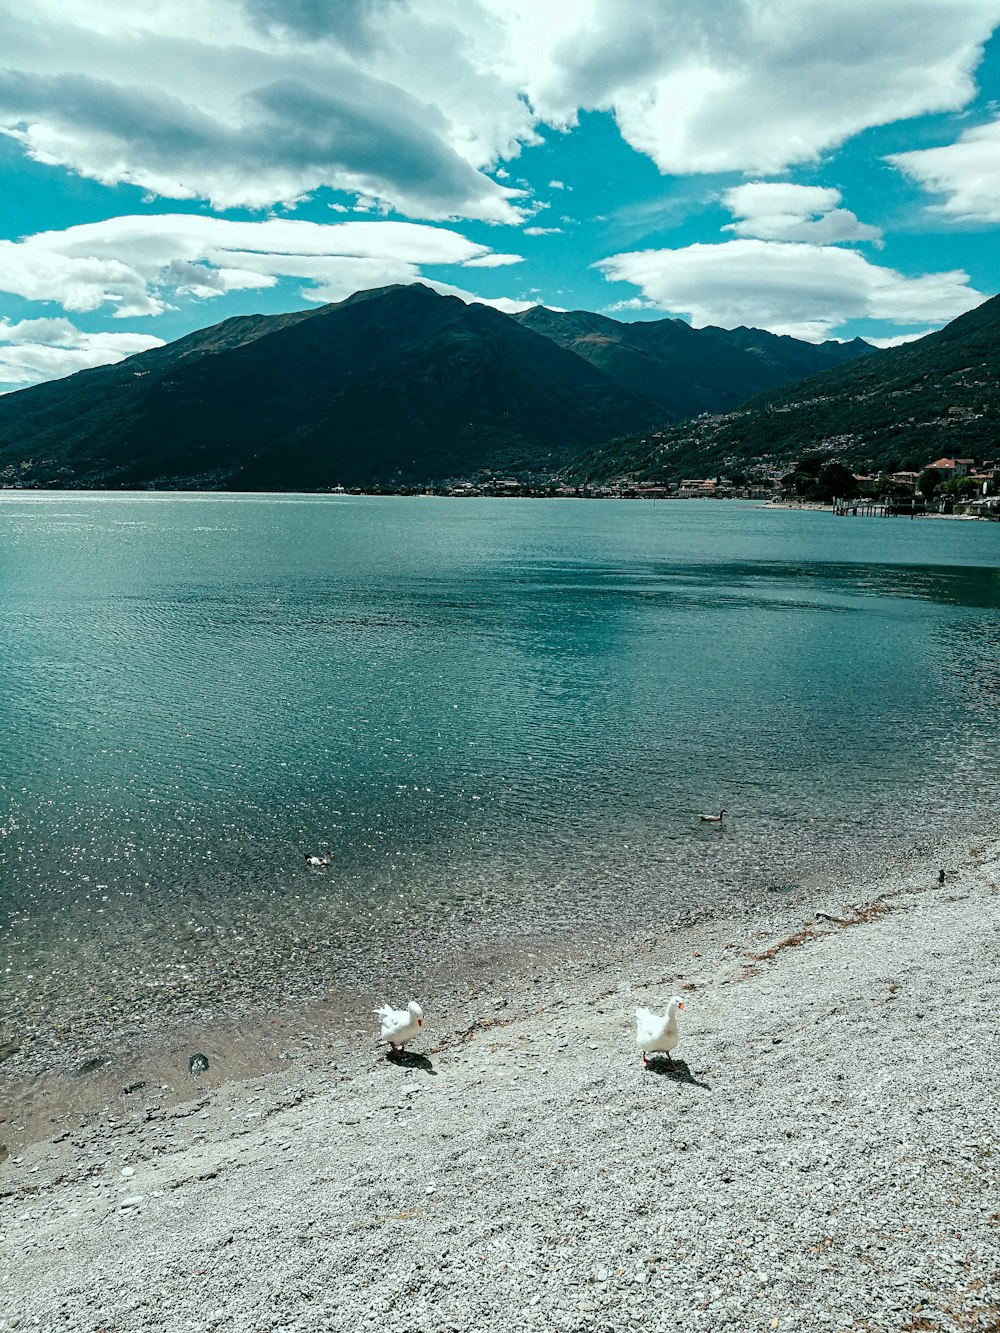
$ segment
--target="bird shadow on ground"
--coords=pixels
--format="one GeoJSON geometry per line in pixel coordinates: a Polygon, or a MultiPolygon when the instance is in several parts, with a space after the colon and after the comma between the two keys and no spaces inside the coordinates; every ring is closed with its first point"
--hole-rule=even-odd
{"type": "Polygon", "coordinates": [[[645,1068],[647,1072],[658,1076],[667,1078],[676,1083],[685,1083],[710,1091],[712,1086],[694,1077],[692,1072],[686,1062],[682,1060],[676,1060],[671,1063],[665,1060],[651,1059],[645,1068]]]}
{"type": "Polygon", "coordinates": [[[438,1076],[432,1061],[425,1055],[412,1052],[388,1050],[386,1054],[386,1058],[388,1062],[398,1067],[419,1070],[434,1076],[438,1076]]]}

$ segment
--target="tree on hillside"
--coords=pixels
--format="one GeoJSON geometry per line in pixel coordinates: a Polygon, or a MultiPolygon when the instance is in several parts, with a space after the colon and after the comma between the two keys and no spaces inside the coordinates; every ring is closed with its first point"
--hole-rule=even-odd
{"type": "Polygon", "coordinates": [[[823,464],[821,458],[817,456],[807,456],[802,458],[796,463],[793,471],[782,478],[782,488],[787,493],[792,493],[800,497],[810,499],[815,498],[812,494],[817,482],[823,464]]]}
{"type": "Polygon", "coordinates": [[[857,496],[859,487],[851,469],[842,463],[835,461],[824,464],[811,490],[809,498],[829,503],[835,498],[851,499],[857,496]]]}
{"type": "Polygon", "coordinates": [[[939,488],[939,494],[959,498],[975,495],[979,489],[979,484],[972,476],[962,476],[949,479],[941,484],[939,488]]]}
{"type": "Polygon", "coordinates": [[[924,468],[917,479],[916,488],[927,501],[932,498],[940,485],[942,480],[940,470],[933,468],[924,468]]]}

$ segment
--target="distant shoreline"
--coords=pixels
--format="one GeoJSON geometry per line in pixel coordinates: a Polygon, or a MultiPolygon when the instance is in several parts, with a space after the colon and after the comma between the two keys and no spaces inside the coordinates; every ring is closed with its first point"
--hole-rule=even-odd
{"type": "MultiPolygon", "coordinates": [[[[694,496],[590,493],[556,494],[535,490],[483,492],[391,491],[369,490],[255,490],[152,487],[120,488],[84,487],[0,487],[0,495],[35,496],[39,495],[121,497],[169,496],[197,498],[236,496],[249,497],[297,497],[311,499],[349,499],[534,500],[561,500],[635,502],[732,504],[745,508],[799,512],[834,513],[833,506],[814,501],[774,500],[745,495],[729,496],[694,496]]],[[[919,512],[913,518],[980,521],[997,521],[984,515],[961,513],[919,512]]],[[[910,516],[903,512],[894,516],[904,518],[910,516]]]]}

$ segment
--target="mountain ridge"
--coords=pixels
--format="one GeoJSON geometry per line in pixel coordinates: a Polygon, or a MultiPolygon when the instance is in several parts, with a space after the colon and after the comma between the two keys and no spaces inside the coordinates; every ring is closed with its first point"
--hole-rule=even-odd
{"type": "Polygon", "coordinates": [[[816,452],[871,471],[918,470],[937,457],[959,454],[980,459],[1000,455],[1000,296],[992,297],[935,332],[913,342],[886,349],[756,396],[735,410],[664,427],[652,437],[618,440],[579,457],[570,472],[585,480],[631,477],[662,480],[756,470],[761,475],[777,475],[798,457],[816,452]]]}
{"type": "Polygon", "coordinates": [[[44,484],[221,486],[246,488],[309,489],[337,484],[405,484],[490,467],[552,472],[586,445],[656,420],[656,408],[583,360],[489,307],[439,295],[419,283],[356,293],[346,301],[291,315],[237,317],[158,349],[0,399],[0,479],[44,484]]]}
{"type": "Polygon", "coordinates": [[[542,333],[601,368],[627,388],[652,398],[672,420],[681,420],[704,411],[726,411],[759,392],[871,352],[873,348],[859,338],[849,343],[829,342],[814,344],[744,326],[731,331],[710,325],[697,330],[683,320],[671,318],[627,323],[590,311],[555,311],[541,305],[511,316],[521,324],[542,333]]]}
{"type": "Polygon", "coordinates": [[[283,314],[237,316],[120,362],[0,397],[0,485],[315,490],[338,485],[397,489],[501,473],[538,484],[562,476],[598,481],[627,476],[653,479],[751,469],[772,476],[801,453],[817,450],[858,465],[920,464],[950,448],[977,454],[996,434],[1000,298],[992,299],[917,343],[880,351],[863,344],[807,344],[752,328],[695,330],[679,319],[626,324],[593,312],[560,312],[537,306],[514,318],[483,304],[465,302],[416,283],[357,292],[342,302],[283,314]],[[784,381],[730,409],[671,424],[666,399],[679,410],[692,385],[707,393],[731,395],[761,374],[784,381]],[[816,363],[841,362],[803,379],[788,380],[791,370],[816,363]]]}

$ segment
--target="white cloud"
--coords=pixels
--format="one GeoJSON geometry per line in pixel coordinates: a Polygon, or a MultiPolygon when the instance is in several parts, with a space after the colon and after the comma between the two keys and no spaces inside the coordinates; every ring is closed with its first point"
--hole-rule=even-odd
{"type": "Polygon", "coordinates": [[[558,227],[548,227],[532,226],[523,229],[523,234],[527,236],[531,236],[535,237],[556,234],[562,234],[562,228],[558,227]]]}
{"type": "Polygon", "coordinates": [[[919,340],[935,330],[931,329],[925,329],[920,331],[892,336],[877,337],[864,334],[864,340],[873,346],[881,349],[903,345],[919,340]]]}
{"type": "Polygon", "coordinates": [[[842,197],[839,189],[798,185],[782,182],[752,182],[729,189],[722,196],[723,206],[738,220],[722,228],[741,237],[769,240],[805,241],[818,245],[861,240],[880,242],[883,232],[877,227],[861,223],[853,212],[839,207],[842,197]]]}
{"type": "MultiPolygon", "coordinates": [[[[502,298],[486,298],[475,295],[461,288],[434,280],[424,279],[424,284],[442,295],[454,296],[468,304],[482,304],[506,313],[516,313],[531,308],[539,303],[534,299],[500,297],[502,298]]],[[[558,307],[548,307],[552,309],[561,309],[558,307]]]]}
{"type": "Polygon", "coordinates": [[[605,313],[616,313],[625,311],[638,310],[656,309],[655,304],[642,298],[635,297],[621,300],[604,307],[605,313]]]}
{"type": "Polygon", "coordinates": [[[847,0],[824,5],[804,0],[548,0],[541,6],[513,0],[149,0],[139,6],[120,0],[85,5],[76,0],[0,0],[0,127],[34,159],[109,184],[128,182],[164,198],[206,198],[216,207],[289,205],[323,185],[364,197],[372,210],[434,220],[462,217],[509,223],[523,220],[531,204],[497,166],[539,140],[539,125],[571,129],[582,110],[610,110],[627,142],[667,172],[682,174],[728,170],[771,172],[815,157],[868,126],[964,106],[974,94],[973,71],[1000,12],[1000,0],[847,0]]]}
{"type": "Polygon", "coordinates": [[[955,143],[941,147],[900,153],[886,159],[920,184],[924,189],[947,196],[943,202],[934,206],[935,211],[959,221],[979,223],[1000,223],[1000,118],[990,123],[966,130],[955,143]]]}
{"type": "Polygon", "coordinates": [[[507,266],[523,262],[523,257],[515,254],[490,253],[464,261],[463,266],[467,268],[480,267],[487,268],[507,266]]]}
{"type": "MultiPolygon", "coordinates": [[[[514,153],[521,138],[533,139],[530,111],[510,88],[501,95],[487,69],[488,44],[476,63],[458,25],[389,4],[378,41],[346,48],[330,33],[286,25],[277,37],[228,0],[198,6],[182,0],[172,9],[158,2],[143,6],[142,14],[124,0],[102,0],[101,6],[80,6],[61,0],[35,0],[30,9],[12,0],[0,0],[4,47],[0,62],[0,127],[36,161],[61,166],[109,185],[126,181],[167,199],[205,198],[216,208],[264,208],[279,202],[291,204],[322,185],[365,195],[408,216],[440,220],[460,216],[507,223],[520,219],[519,193],[483,174],[501,149],[514,153]],[[492,92],[497,98],[490,135],[481,121],[492,92]]],[[[284,7],[304,15],[315,4],[284,7]]]]}
{"type": "Polygon", "coordinates": [[[812,0],[717,0],[696,5],[687,0],[589,0],[557,9],[565,23],[561,36],[546,43],[546,25],[535,34],[535,7],[518,9],[519,40],[530,64],[529,95],[542,116],[555,124],[574,125],[580,107],[612,110],[625,140],[671,174],[728,171],[776,172],[795,162],[809,161],[863,129],[933,111],[957,110],[974,96],[973,74],[986,40],[1000,18],[998,0],[843,0],[821,5],[812,0]]]}
{"type": "Polygon", "coordinates": [[[517,263],[519,255],[498,255],[452,230],[411,223],[372,220],[324,224],[276,218],[260,222],[239,222],[188,213],[121,217],[31,236],[17,242],[0,241],[0,290],[34,301],[56,302],[69,311],[86,311],[109,305],[118,316],[162,313],[169,301],[183,295],[207,300],[231,291],[272,287],[281,278],[303,279],[302,296],[311,301],[337,301],[360,289],[420,280],[424,266],[517,263]]]}
{"type": "Polygon", "coordinates": [[[873,264],[858,252],[835,247],[746,239],[711,245],[697,244],[682,248],[629,252],[610,257],[595,265],[612,281],[626,281],[639,288],[646,300],[666,312],[688,315],[696,327],[712,324],[730,328],[745,325],[816,341],[826,338],[836,328],[854,319],[882,320],[898,324],[944,322],[979,304],[986,297],[970,287],[967,273],[955,271],[913,277],[873,264]]]}
{"type": "Polygon", "coordinates": [[[548,188],[562,191],[568,189],[564,182],[557,179],[553,179],[548,182],[548,188]]]}
{"type": "Polygon", "coordinates": [[[12,323],[0,319],[0,383],[14,388],[23,387],[67,375],[77,371],[119,361],[132,354],[163,345],[163,339],[136,333],[89,333],[80,330],[65,318],[41,318],[12,323]]]}

